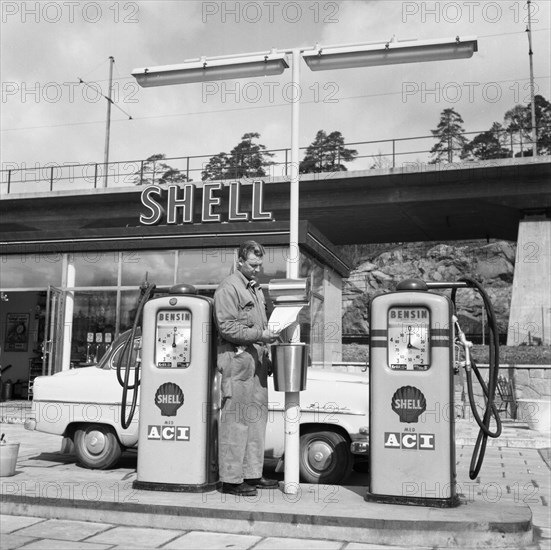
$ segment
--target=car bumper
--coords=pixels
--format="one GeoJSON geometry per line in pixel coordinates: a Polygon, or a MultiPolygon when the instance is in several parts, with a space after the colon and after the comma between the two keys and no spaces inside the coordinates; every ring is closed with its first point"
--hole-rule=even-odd
{"type": "Polygon", "coordinates": [[[369,444],[367,430],[363,429],[362,428],[361,433],[354,434],[350,434],[352,441],[350,446],[350,450],[352,454],[357,455],[362,455],[367,456],[369,453],[369,444]]]}
{"type": "Polygon", "coordinates": [[[364,441],[353,441],[350,448],[352,454],[357,455],[368,455],[369,453],[369,446],[367,441],[363,442],[364,441]]]}

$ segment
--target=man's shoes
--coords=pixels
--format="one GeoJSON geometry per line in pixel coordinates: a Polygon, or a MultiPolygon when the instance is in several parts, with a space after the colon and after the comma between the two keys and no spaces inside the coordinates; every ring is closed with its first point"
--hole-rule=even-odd
{"type": "Polygon", "coordinates": [[[244,482],[240,484],[226,483],[222,483],[222,493],[232,494],[240,496],[257,496],[257,491],[255,487],[244,482]]]}
{"type": "Polygon", "coordinates": [[[278,487],[279,483],[277,480],[260,477],[262,478],[246,479],[243,481],[250,486],[263,489],[274,489],[278,487]]]}

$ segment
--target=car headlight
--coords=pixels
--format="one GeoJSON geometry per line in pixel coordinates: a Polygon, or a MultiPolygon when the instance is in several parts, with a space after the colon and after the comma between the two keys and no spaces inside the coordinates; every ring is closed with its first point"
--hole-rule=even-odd
{"type": "Polygon", "coordinates": [[[364,454],[364,455],[368,454],[369,450],[369,445],[367,441],[355,441],[351,443],[351,445],[350,450],[352,454],[364,454]]]}

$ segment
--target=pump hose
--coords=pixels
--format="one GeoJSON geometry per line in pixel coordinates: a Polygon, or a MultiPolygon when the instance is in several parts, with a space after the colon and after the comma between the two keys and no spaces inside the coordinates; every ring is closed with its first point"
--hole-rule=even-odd
{"type": "Polygon", "coordinates": [[[132,351],[138,326],[140,325],[143,309],[145,305],[155,291],[155,285],[150,285],[146,283],[140,287],[141,294],[132,328],[131,334],[125,343],[121,355],[121,359],[117,364],[117,378],[123,389],[121,403],[121,426],[126,430],[130,425],[134,415],[137,403],[138,395],[138,388],[140,383],[139,376],[139,363],[134,367],[134,384],[129,386],[129,376],[131,367],[132,355],[132,351]],[[131,406],[128,416],[126,415],[127,397],[127,393],[129,389],[134,389],[131,406]],[[123,361],[125,362],[124,369],[124,380],[121,376],[121,369],[123,361]]]}
{"type": "MultiPolygon", "coordinates": [[[[469,475],[471,480],[477,477],[483,462],[488,437],[496,438],[500,436],[502,429],[501,419],[494,403],[495,393],[497,385],[499,366],[499,335],[496,317],[491,301],[481,285],[473,279],[466,277],[459,280],[478,291],[483,300],[488,319],[488,323],[490,335],[489,350],[489,371],[488,384],[486,385],[475,362],[471,360],[472,368],[476,376],[486,398],[486,405],[482,421],[476,408],[473,389],[472,376],[469,368],[466,369],[466,377],[470,406],[474,417],[480,429],[477,438],[470,465],[469,475]],[[496,430],[491,432],[490,425],[492,414],[495,418],[496,430]]],[[[452,291],[452,301],[455,306],[456,287],[452,291]]]]}

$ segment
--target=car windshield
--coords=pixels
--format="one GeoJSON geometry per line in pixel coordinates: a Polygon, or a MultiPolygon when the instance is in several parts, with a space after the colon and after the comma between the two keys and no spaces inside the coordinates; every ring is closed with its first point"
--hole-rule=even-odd
{"type": "MultiPolygon", "coordinates": [[[[108,364],[106,364],[104,368],[111,369],[116,369],[120,360],[121,362],[121,366],[124,370],[128,351],[125,350],[125,345],[123,341],[121,343],[114,351],[110,359],[108,364]]],[[[130,367],[133,368],[135,367],[139,344],[141,339],[136,337],[134,340],[134,345],[131,350],[131,360],[130,367]]]]}
{"type": "Polygon", "coordinates": [[[120,346],[120,339],[117,339],[109,346],[105,353],[99,361],[96,366],[96,368],[104,369],[105,368],[109,368],[106,366],[110,359],[116,346],[120,346]]]}
{"type": "MultiPolygon", "coordinates": [[[[116,368],[119,361],[124,358],[122,355],[125,345],[130,335],[131,331],[129,330],[120,335],[120,337],[115,340],[95,367],[102,369],[112,369],[116,368]]],[[[137,352],[137,344],[141,342],[140,331],[139,330],[135,339],[135,344],[132,349],[131,367],[133,368],[136,362],[137,352]]]]}

